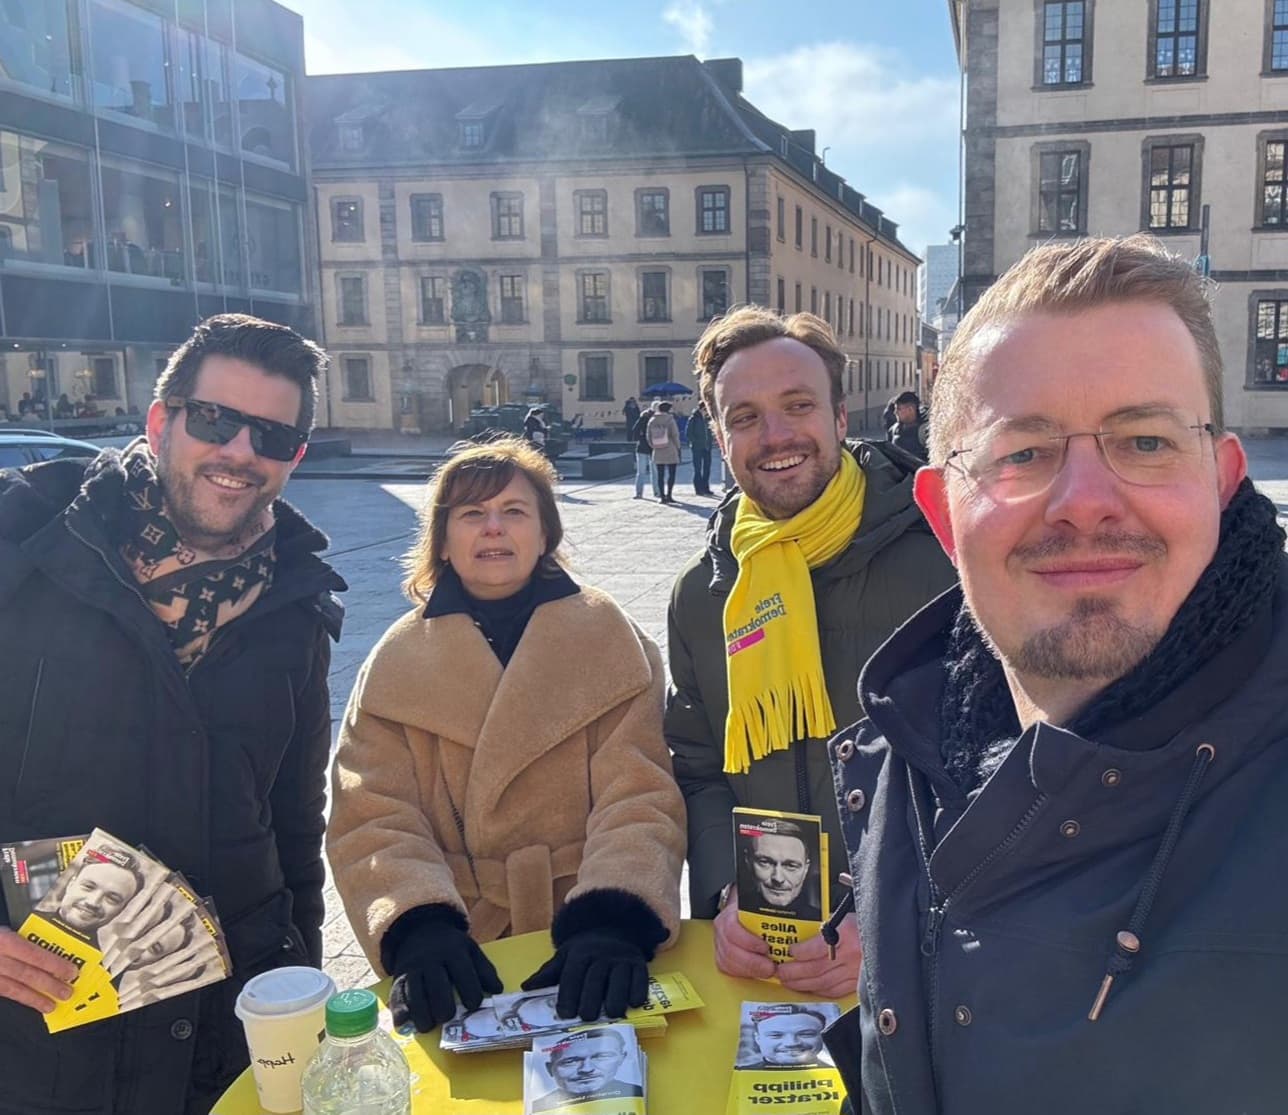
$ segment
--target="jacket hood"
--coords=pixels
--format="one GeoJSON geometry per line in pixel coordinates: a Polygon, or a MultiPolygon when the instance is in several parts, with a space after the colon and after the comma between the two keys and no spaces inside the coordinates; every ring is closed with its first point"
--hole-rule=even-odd
{"type": "MultiPolygon", "coordinates": [[[[853,576],[896,538],[911,529],[929,530],[913,498],[913,481],[917,468],[923,463],[896,447],[876,441],[855,440],[845,442],[845,449],[853,455],[865,477],[866,484],[862,517],[859,528],[850,544],[836,559],[814,571],[815,578],[828,579],[853,576]]],[[[726,596],[737,577],[738,566],[730,545],[730,538],[742,493],[735,488],[709,517],[706,535],[707,553],[712,564],[711,592],[726,596]]]]}
{"type": "MultiPolygon", "coordinates": [[[[26,468],[0,472],[0,556],[0,598],[30,569],[31,559],[7,560],[11,552],[15,558],[25,543],[61,516],[79,523],[106,539],[112,536],[111,525],[118,513],[127,478],[119,449],[106,448],[91,460],[68,458],[40,463],[26,468]]],[[[347,583],[319,555],[329,547],[328,538],[283,498],[274,501],[279,569],[272,592],[301,596],[318,594],[320,611],[333,638],[338,639],[343,608],[333,594],[347,590],[347,583]]]]}

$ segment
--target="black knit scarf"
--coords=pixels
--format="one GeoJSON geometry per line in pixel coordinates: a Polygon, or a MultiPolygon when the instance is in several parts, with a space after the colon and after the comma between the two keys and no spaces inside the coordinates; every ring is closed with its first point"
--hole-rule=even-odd
{"type": "MultiPolygon", "coordinates": [[[[1274,504],[1245,479],[1222,514],[1218,550],[1153,651],[1127,674],[1110,684],[1066,727],[1084,738],[1094,738],[1107,728],[1144,713],[1239,636],[1249,625],[1272,593],[1286,534],[1278,523],[1274,504]]],[[[949,634],[940,718],[941,753],[948,773],[965,792],[971,792],[984,782],[1022,732],[1001,664],[982,637],[968,608],[963,605],[949,634]]]]}

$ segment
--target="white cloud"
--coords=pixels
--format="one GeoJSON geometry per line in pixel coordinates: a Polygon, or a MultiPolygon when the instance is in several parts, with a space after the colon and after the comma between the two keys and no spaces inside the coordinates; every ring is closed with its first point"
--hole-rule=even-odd
{"type": "Polygon", "coordinates": [[[675,0],[662,12],[663,21],[677,30],[681,36],[686,52],[705,58],[709,48],[713,27],[713,20],[701,0],[675,0]]]}
{"type": "Polygon", "coordinates": [[[924,74],[896,52],[861,44],[833,42],[800,47],[780,56],[747,60],[744,69],[745,94],[752,104],[788,127],[816,129],[818,153],[830,147],[826,162],[900,224],[901,240],[920,254],[926,243],[941,243],[956,220],[956,173],[958,134],[958,78],[954,75],[924,74]]]}

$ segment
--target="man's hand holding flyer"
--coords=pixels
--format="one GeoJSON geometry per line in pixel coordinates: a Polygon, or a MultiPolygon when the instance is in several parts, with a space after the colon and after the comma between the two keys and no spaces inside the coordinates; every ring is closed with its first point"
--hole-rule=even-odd
{"type": "Polygon", "coordinates": [[[0,846],[6,904],[15,930],[24,938],[74,963],[80,970],[71,996],[42,1017],[51,1033],[136,1009],[224,979],[232,969],[219,920],[208,904],[197,897],[185,879],[150,856],[97,828],[89,837],[0,846]]]}

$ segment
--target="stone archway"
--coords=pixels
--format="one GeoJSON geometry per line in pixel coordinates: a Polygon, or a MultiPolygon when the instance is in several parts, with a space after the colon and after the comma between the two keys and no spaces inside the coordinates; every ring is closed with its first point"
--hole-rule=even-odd
{"type": "Polygon", "coordinates": [[[509,401],[509,382],[500,369],[484,364],[463,364],[452,368],[448,374],[445,387],[449,425],[456,430],[460,430],[467,420],[471,409],[477,406],[499,406],[509,401]]]}

